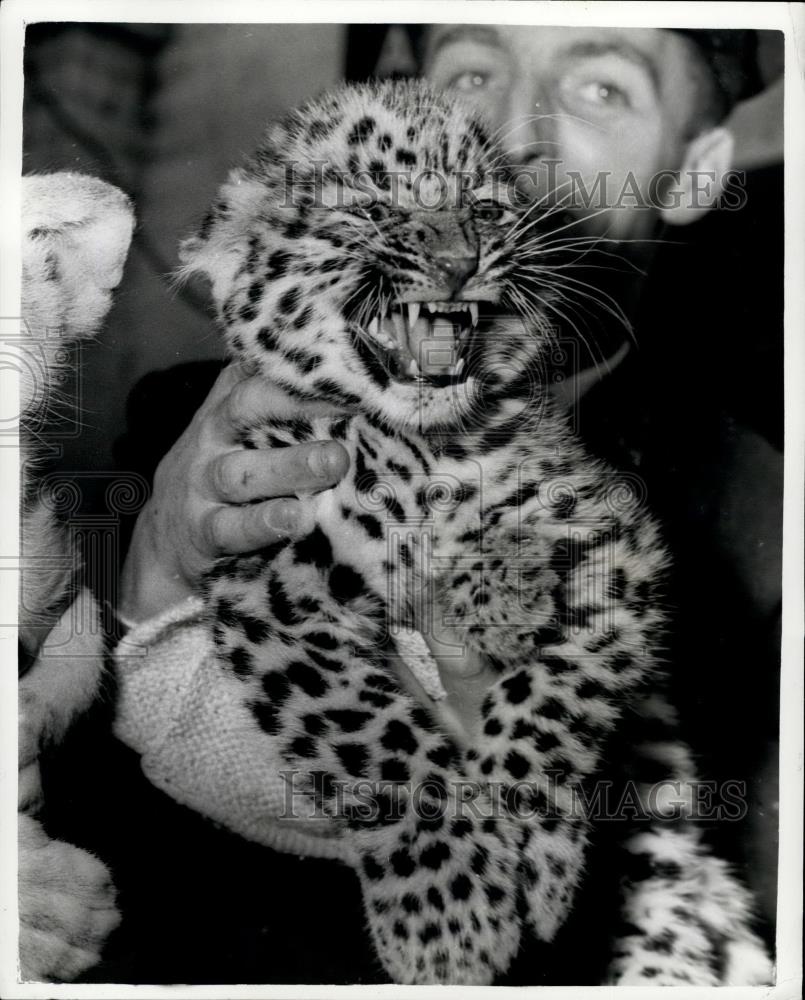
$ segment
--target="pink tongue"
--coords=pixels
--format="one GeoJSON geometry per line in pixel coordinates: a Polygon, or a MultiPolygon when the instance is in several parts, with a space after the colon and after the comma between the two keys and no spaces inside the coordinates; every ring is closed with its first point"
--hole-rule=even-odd
{"type": "Polygon", "coordinates": [[[437,317],[433,322],[427,317],[420,315],[413,327],[408,333],[408,347],[423,374],[434,375],[442,374],[451,369],[458,359],[458,340],[460,328],[445,318],[437,317]]]}

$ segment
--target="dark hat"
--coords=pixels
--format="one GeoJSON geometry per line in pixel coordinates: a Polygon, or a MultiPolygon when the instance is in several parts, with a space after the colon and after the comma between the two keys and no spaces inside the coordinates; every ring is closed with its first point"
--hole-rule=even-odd
{"type": "Polygon", "coordinates": [[[761,73],[758,58],[758,39],[756,30],[746,29],[676,29],[670,29],[691,39],[699,48],[710,67],[714,78],[725,102],[727,112],[738,102],[753,96],[763,90],[766,84],[761,73]]]}

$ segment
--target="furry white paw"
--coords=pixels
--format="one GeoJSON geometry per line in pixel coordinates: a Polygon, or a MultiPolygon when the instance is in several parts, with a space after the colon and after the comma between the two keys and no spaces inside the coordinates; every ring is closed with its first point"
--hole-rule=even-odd
{"type": "Polygon", "coordinates": [[[20,922],[19,953],[21,978],[28,981],[69,981],[98,963],[104,942],[121,920],[115,905],[115,892],[108,869],[100,860],[74,845],[48,838],[40,823],[31,817],[20,814],[19,819],[19,908],[20,922]]]}

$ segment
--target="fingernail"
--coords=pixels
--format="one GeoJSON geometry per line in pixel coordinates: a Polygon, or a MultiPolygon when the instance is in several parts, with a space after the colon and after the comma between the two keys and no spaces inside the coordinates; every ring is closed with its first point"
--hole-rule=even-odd
{"type": "Polygon", "coordinates": [[[291,534],[295,531],[298,524],[298,518],[297,513],[291,505],[285,504],[271,506],[267,519],[270,527],[276,531],[291,534]]]}
{"type": "Polygon", "coordinates": [[[315,476],[321,479],[331,479],[336,473],[336,468],[338,460],[338,454],[334,449],[324,446],[313,449],[308,456],[308,464],[311,471],[315,476]]]}

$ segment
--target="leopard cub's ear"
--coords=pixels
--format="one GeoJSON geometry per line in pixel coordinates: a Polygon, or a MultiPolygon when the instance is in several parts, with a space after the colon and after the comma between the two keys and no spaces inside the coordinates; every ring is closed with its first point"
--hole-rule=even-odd
{"type": "Polygon", "coordinates": [[[134,226],[134,214],[128,197],[117,188],[93,177],[70,172],[24,177],[22,181],[22,329],[31,363],[22,367],[21,398],[25,413],[48,391],[64,343],[93,335],[97,332],[111,304],[112,291],[120,282],[134,226]]]}
{"type": "Polygon", "coordinates": [[[214,292],[226,286],[240,267],[241,259],[248,251],[246,235],[259,217],[266,201],[267,193],[265,185],[242,169],[234,169],[220,189],[216,201],[205,217],[196,233],[183,240],[179,247],[179,258],[182,265],[176,273],[176,279],[181,282],[196,274],[210,279],[214,292]]]}
{"type": "Polygon", "coordinates": [[[134,214],[128,197],[117,188],[93,177],[71,173],[23,177],[23,313],[31,335],[36,337],[48,330],[58,330],[62,339],[74,339],[95,333],[110,304],[110,293],[120,282],[134,226],[134,214]]]}

